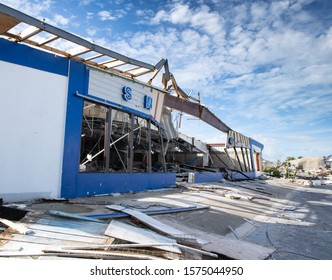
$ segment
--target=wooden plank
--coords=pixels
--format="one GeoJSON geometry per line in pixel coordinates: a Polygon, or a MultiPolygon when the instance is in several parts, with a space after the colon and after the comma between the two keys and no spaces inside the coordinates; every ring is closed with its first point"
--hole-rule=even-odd
{"type": "Polygon", "coordinates": [[[212,257],[217,258],[218,258],[218,255],[198,249],[190,247],[176,243],[168,244],[170,243],[149,243],[145,244],[115,244],[97,245],[93,246],[73,247],[69,247],[64,249],[77,250],[90,250],[105,249],[109,249],[109,250],[113,249],[134,248],[150,247],[163,246],[173,246],[193,251],[194,252],[212,257]]]}
{"type": "Polygon", "coordinates": [[[126,252],[125,253],[121,252],[108,252],[102,251],[80,250],[72,250],[52,249],[47,249],[42,251],[45,253],[58,254],[58,255],[63,256],[67,256],[71,257],[74,256],[86,258],[116,259],[122,259],[129,260],[127,259],[135,260],[139,259],[140,260],[153,260],[162,259],[157,257],[132,253],[126,252]]]}
{"type": "MultiPolygon", "coordinates": [[[[135,243],[143,244],[158,243],[166,243],[173,244],[177,242],[174,240],[156,233],[148,229],[144,229],[120,222],[116,220],[112,220],[105,232],[105,235],[113,237],[135,243]]],[[[176,253],[182,253],[179,249],[173,246],[154,246],[157,248],[168,251],[176,253]]]]}
{"type": "Polygon", "coordinates": [[[15,223],[6,219],[0,218],[0,223],[1,223],[20,233],[26,235],[24,234],[29,234],[33,232],[31,231],[33,230],[29,229],[23,225],[18,223],[15,223]]]}
{"type": "Polygon", "coordinates": [[[176,229],[172,227],[162,223],[159,221],[141,212],[131,209],[118,205],[110,205],[105,207],[114,210],[120,211],[126,213],[131,216],[135,218],[140,220],[142,223],[155,230],[162,233],[172,237],[179,241],[180,242],[192,243],[196,244],[205,243],[207,242],[204,240],[198,240],[195,238],[193,238],[186,233],[182,231],[176,229]]]}
{"type": "Polygon", "coordinates": [[[20,33],[18,35],[20,36],[20,40],[18,41],[23,41],[41,32],[43,30],[39,28],[34,26],[30,26],[24,30],[20,33]]]}
{"type": "Polygon", "coordinates": [[[8,31],[19,23],[20,23],[20,21],[15,19],[12,17],[6,15],[2,13],[0,13],[0,34],[2,34],[8,31]]]}
{"type": "Polygon", "coordinates": [[[78,247],[74,247],[62,248],[65,249],[75,250],[77,249],[82,250],[86,250],[107,249],[113,249],[134,248],[151,247],[162,246],[170,246],[170,245],[178,247],[196,252],[202,254],[217,258],[219,256],[215,254],[214,254],[198,249],[186,246],[179,244],[176,243],[172,244],[164,243],[166,244],[160,243],[152,243],[148,244],[116,244],[100,245],[88,246],[78,247]]]}
{"type": "Polygon", "coordinates": [[[186,235],[184,232],[178,230],[166,225],[151,217],[141,212],[131,209],[118,205],[108,205],[107,208],[114,210],[123,212],[137,219],[138,219],[144,224],[155,230],[170,236],[176,237],[180,237],[186,235]]]}
{"type": "Polygon", "coordinates": [[[178,229],[183,230],[187,232],[210,241],[210,243],[206,244],[201,248],[204,250],[220,254],[232,259],[241,260],[260,260],[265,259],[276,250],[275,248],[262,246],[260,245],[240,240],[227,238],[221,235],[210,233],[181,224],[174,219],[159,216],[158,219],[159,220],[166,224],[169,224],[178,229]]]}
{"type": "Polygon", "coordinates": [[[137,254],[126,252],[106,252],[100,251],[78,250],[73,250],[51,249],[29,249],[31,250],[17,251],[12,251],[0,252],[0,257],[27,257],[50,256],[74,257],[85,258],[111,259],[136,260],[151,260],[162,259],[157,257],[145,255],[137,254]]]}

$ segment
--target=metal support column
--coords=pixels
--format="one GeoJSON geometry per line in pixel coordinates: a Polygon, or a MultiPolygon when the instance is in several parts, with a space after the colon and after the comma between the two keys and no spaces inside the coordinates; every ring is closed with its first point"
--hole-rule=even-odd
{"type": "Polygon", "coordinates": [[[133,172],[133,167],[134,149],[133,145],[134,136],[133,131],[134,133],[134,118],[135,118],[133,114],[130,114],[130,126],[129,130],[128,153],[128,159],[127,168],[127,172],[133,172]]]}
{"type": "Polygon", "coordinates": [[[151,122],[150,118],[147,122],[148,136],[147,135],[148,143],[147,160],[147,172],[151,173],[152,171],[152,158],[151,154],[152,150],[151,135],[151,122]]]}
{"type": "Polygon", "coordinates": [[[106,115],[105,126],[104,145],[104,156],[105,172],[107,173],[109,172],[110,158],[110,143],[112,124],[112,110],[110,107],[107,111],[106,115]]]}
{"type": "Polygon", "coordinates": [[[158,130],[159,130],[160,141],[161,149],[160,155],[161,153],[161,159],[164,173],[165,171],[166,173],[166,165],[164,152],[163,139],[162,134],[162,130],[159,126],[158,130]]]}

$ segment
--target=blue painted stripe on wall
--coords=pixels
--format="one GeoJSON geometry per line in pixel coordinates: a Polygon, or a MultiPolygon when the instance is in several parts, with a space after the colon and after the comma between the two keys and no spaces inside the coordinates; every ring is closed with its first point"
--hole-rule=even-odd
{"type": "Polygon", "coordinates": [[[26,46],[22,44],[11,42],[5,39],[0,38],[0,59],[7,62],[32,68],[52,73],[61,75],[66,76],[68,75],[68,59],[61,57],[42,51],[26,46]]]}

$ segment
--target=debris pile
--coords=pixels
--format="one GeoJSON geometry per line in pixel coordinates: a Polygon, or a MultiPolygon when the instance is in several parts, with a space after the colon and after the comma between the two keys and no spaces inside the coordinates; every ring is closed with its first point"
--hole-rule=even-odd
{"type": "Polygon", "coordinates": [[[286,161],[282,163],[274,164],[266,160],[263,162],[265,175],[272,177],[281,177],[289,179],[294,183],[307,187],[323,185],[332,183],[332,171],[331,166],[332,160],[332,156],[327,157],[323,156],[321,157],[305,157],[307,158],[299,157],[297,160],[293,157],[288,157],[286,161]]]}
{"type": "MultiPolygon", "coordinates": [[[[76,214],[54,210],[49,210],[45,213],[31,213],[20,221],[14,222],[2,218],[0,222],[5,225],[5,230],[1,235],[1,240],[6,242],[0,248],[0,257],[31,257],[41,259],[51,257],[113,259],[135,259],[139,260],[162,259],[265,259],[276,249],[269,248],[239,240],[233,240],[220,235],[189,228],[167,216],[161,214],[166,213],[202,210],[210,207],[200,205],[178,208],[159,209],[140,211],[128,205],[113,204],[105,206],[109,213],[102,213],[76,214]],[[151,217],[152,214],[158,214],[165,217],[157,218],[151,217]],[[17,249],[17,243],[23,244],[17,249]],[[254,247],[255,255],[250,251],[254,247]],[[238,249],[233,249],[235,244],[238,249]]],[[[231,197],[236,198],[236,193],[231,197]]]]}

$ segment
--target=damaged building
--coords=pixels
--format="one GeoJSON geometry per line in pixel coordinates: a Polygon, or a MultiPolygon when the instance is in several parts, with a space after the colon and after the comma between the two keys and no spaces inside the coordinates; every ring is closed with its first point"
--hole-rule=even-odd
{"type": "Polygon", "coordinates": [[[224,178],[239,179],[254,178],[260,175],[263,145],[257,141],[233,130],[197,100],[192,98],[181,89],[169,69],[167,59],[162,59],[154,65],[128,57],[97,45],[4,5],[0,3],[0,60],[2,95],[2,110],[4,118],[1,128],[1,143],[2,149],[0,197],[7,201],[19,201],[37,198],[70,198],[112,193],[120,193],[162,188],[175,185],[177,180],[200,182],[217,181],[224,178]],[[220,143],[204,143],[192,135],[184,135],[173,125],[173,114],[182,112],[198,118],[220,132],[220,143]],[[159,88],[157,79],[161,79],[159,88]]]}

